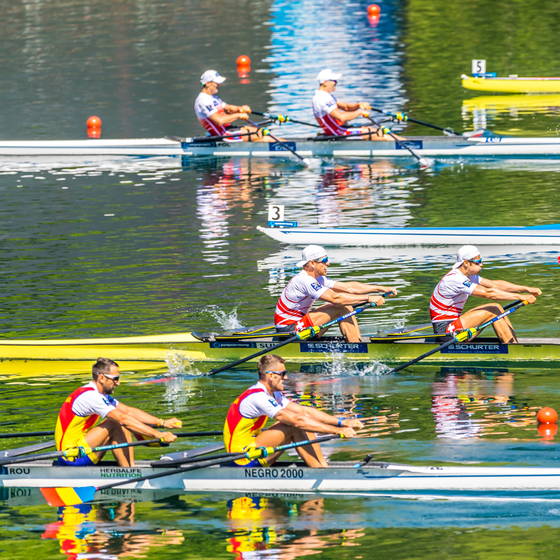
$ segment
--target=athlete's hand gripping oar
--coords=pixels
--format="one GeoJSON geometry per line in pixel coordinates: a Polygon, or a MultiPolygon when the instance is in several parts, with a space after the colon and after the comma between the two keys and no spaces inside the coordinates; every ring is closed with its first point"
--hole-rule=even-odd
{"type": "Polygon", "coordinates": [[[378,127],[379,130],[393,138],[397,145],[402,149],[406,149],[418,162],[421,168],[425,169],[430,167],[430,162],[420,156],[404,141],[400,140],[391,130],[383,126],[370,116],[364,113],[365,118],[378,127]]]}
{"type": "Polygon", "coordinates": [[[222,454],[216,457],[196,462],[187,466],[170,469],[164,469],[160,472],[140,477],[121,480],[96,487],[91,486],[67,488],[41,488],[41,492],[48,503],[53,506],[74,505],[93,500],[97,491],[108,489],[174,475],[186,472],[229,463],[239,459],[254,459],[269,456],[277,452],[327,441],[332,439],[343,438],[343,434],[327,434],[313,439],[289,443],[275,447],[257,447],[241,453],[222,454]]]}
{"type": "Polygon", "coordinates": [[[488,326],[514,312],[523,306],[528,304],[529,302],[525,300],[521,301],[517,301],[512,304],[502,313],[476,327],[465,329],[453,335],[453,337],[439,346],[423,354],[412,360],[393,369],[389,373],[395,373],[412,365],[435,353],[439,352],[452,344],[465,342],[471,339],[488,326]]]}
{"type": "Polygon", "coordinates": [[[389,117],[399,122],[411,122],[427,127],[437,130],[441,131],[445,134],[451,136],[462,136],[462,134],[455,131],[451,128],[447,127],[443,127],[430,123],[415,119],[410,117],[405,113],[400,112],[394,113],[386,112],[378,108],[372,107],[371,106],[371,110],[380,113],[389,117]]]}
{"type": "Polygon", "coordinates": [[[270,113],[266,113],[262,112],[252,111],[253,114],[267,118],[279,123],[282,124],[290,122],[292,123],[299,124],[316,128],[322,128],[316,123],[312,123],[304,121],[294,119],[287,115],[281,114],[275,115],[270,113]]]}
{"type": "MultiPolygon", "coordinates": [[[[159,439],[148,439],[101,446],[89,449],[82,447],[75,447],[60,451],[55,451],[41,454],[22,456],[20,452],[16,458],[12,452],[13,459],[7,455],[5,456],[0,453],[0,466],[3,465],[27,462],[48,459],[54,459],[62,457],[67,458],[72,458],[93,452],[99,452],[110,451],[115,449],[139,446],[149,446],[158,445],[165,446],[170,445],[159,439]]],[[[195,437],[199,436],[204,437],[222,435],[222,431],[204,431],[202,432],[178,432],[173,434],[179,437],[195,437]]],[[[55,442],[48,442],[50,447],[55,442]]]]}
{"type": "MultiPolygon", "coordinates": [[[[267,353],[271,352],[288,344],[300,340],[306,340],[315,336],[322,330],[341,322],[346,319],[362,312],[367,309],[378,306],[375,302],[370,302],[354,309],[354,310],[321,325],[307,327],[298,331],[292,336],[282,341],[271,347],[263,349],[255,353],[218,368],[211,369],[207,375],[212,375],[236,366],[267,353]]],[[[394,292],[388,292],[383,294],[378,294],[382,297],[387,297],[394,292]]]]}

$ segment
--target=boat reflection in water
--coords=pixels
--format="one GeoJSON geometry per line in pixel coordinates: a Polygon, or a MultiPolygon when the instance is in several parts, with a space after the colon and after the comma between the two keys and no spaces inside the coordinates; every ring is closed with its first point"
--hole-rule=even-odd
{"type": "Polygon", "coordinates": [[[433,384],[432,399],[432,413],[434,417],[437,438],[463,439],[495,437],[517,439],[520,432],[526,432],[528,438],[534,438],[535,419],[536,407],[531,407],[526,403],[519,403],[515,397],[514,384],[514,373],[504,368],[450,367],[442,367],[433,384]]]}
{"type": "Polygon", "coordinates": [[[227,548],[236,558],[281,558],[286,560],[303,556],[307,554],[313,555],[322,550],[353,545],[353,541],[366,535],[364,529],[357,528],[347,529],[332,529],[325,518],[325,498],[304,499],[256,496],[242,496],[227,501],[229,532],[227,548]],[[298,527],[297,535],[294,539],[293,527],[298,527]]]}

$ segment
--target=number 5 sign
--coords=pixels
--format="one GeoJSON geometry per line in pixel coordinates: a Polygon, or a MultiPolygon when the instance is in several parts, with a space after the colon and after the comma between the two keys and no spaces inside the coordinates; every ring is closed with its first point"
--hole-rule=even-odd
{"type": "Polygon", "coordinates": [[[473,59],[472,62],[472,74],[482,74],[486,73],[486,60],[482,59],[473,59]]]}

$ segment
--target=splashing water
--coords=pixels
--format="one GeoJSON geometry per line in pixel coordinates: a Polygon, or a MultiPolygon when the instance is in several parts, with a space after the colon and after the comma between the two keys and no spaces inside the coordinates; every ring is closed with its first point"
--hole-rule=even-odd
{"type": "Polygon", "coordinates": [[[346,359],[344,354],[333,352],[331,355],[331,360],[323,363],[323,370],[326,375],[335,377],[358,376],[362,377],[367,376],[380,376],[385,375],[391,371],[391,368],[380,362],[373,361],[365,363],[361,362],[356,362],[346,359]]]}
{"type": "Polygon", "coordinates": [[[237,306],[229,312],[229,313],[217,306],[209,306],[207,310],[211,317],[215,319],[218,323],[222,329],[227,330],[240,329],[244,327],[239,320],[237,314],[237,306]]]}

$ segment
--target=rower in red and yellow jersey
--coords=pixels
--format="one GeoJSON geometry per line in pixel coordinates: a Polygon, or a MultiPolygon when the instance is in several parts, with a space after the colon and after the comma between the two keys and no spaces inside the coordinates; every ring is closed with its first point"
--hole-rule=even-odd
{"type": "MultiPolygon", "coordinates": [[[[292,442],[308,440],[315,438],[315,433],[340,434],[349,438],[356,436],[355,430],[363,427],[362,422],[355,418],[338,418],[310,406],[303,406],[289,400],[283,393],[285,379],[287,375],[284,358],[273,354],[262,356],[258,365],[259,381],[242,393],[230,406],[224,425],[224,443],[227,451],[237,453],[256,447],[275,447],[292,442]],[[263,429],[268,418],[274,419],[276,423],[267,429],[263,429]]],[[[297,452],[309,467],[323,467],[328,466],[319,444],[297,447],[297,452]]],[[[251,460],[245,458],[235,462],[241,466],[264,466],[273,464],[281,455],[281,451],[267,457],[251,460]]]]}
{"type": "MultiPolygon", "coordinates": [[[[83,449],[83,453],[77,457],[59,458],[57,464],[73,466],[83,466],[95,464],[102,458],[103,453],[92,452],[91,449],[100,446],[131,442],[134,436],[160,439],[164,442],[170,443],[177,438],[172,432],[155,430],[152,426],[163,427],[167,429],[181,427],[182,422],[178,418],[160,419],[140,409],[128,406],[116,400],[111,394],[119,384],[120,374],[118,363],[106,358],[99,358],[92,368],[92,381],[71,393],[62,405],[56,422],[55,435],[57,450],[62,451],[78,447],[83,449]],[[99,419],[104,420],[96,426],[99,419]]],[[[112,450],[119,466],[134,466],[134,454],[132,446],[112,450]]]]}

